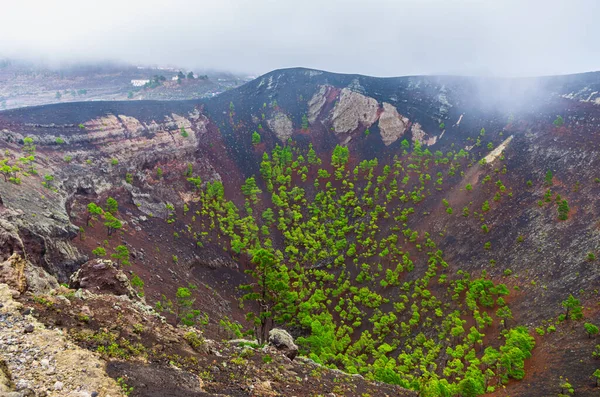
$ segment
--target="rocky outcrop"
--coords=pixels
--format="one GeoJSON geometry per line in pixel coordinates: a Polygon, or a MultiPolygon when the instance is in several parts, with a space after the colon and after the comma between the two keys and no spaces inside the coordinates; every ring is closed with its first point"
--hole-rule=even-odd
{"type": "Polygon", "coordinates": [[[99,293],[117,295],[125,295],[132,299],[139,299],[137,294],[131,285],[127,276],[120,270],[115,265],[112,261],[103,259],[95,259],[87,262],[80,267],[70,278],[69,287],[73,289],[84,289],[95,293],[99,293]]]}
{"type": "Polygon", "coordinates": [[[165,152],[190,152],[194,150],[198,141],[198,136],[205,133],[207,120],[198,113],[193,113],[186,115],[180,115],[173,113],[157,121],[153,120],[145,123],[135,118],[122,115],[109,115],[86,122],[83,137],[81,133],[77,135],[80,143],[94,144],[102,147],[102,154],[120,160],[127,160],[129,166],[140,164],[147,160],[149,154],[158,155],[165,152]]]}
{"type": "Polygon", "coordinates": [[[298,347],[295,343],[293,338],[286,330],[276,328],[271,330],[270,329],[268,341],[269,345],[274,347],[285,355],[292,360],[297,356],[298,352],[298,347]]]}
{"type": "MultiPolygon", "coordinates": [[[[35,166],[38,174],[22,178],[20,187],[0,180],[0,195],[2,202],[0,213],[0,263],[16,252],[22,255],[28,262],[43,269],[63,282],[88,258],[80,253],[71,242],[79,233],[79,229],[72,224],[67,209],[67,203],[76,195],[92,196],[101,194],[121,185],[124,173],[136,173],[159,162],[167,162],[193,155],[200,139],[206,132],[207,118],[195,109],[187,113],[163,113],[160,120],[141,119],[124,114],[109,113],[78,124],[62,124],[34,125],[18,131],[5,130],[0,136],[3,150],[7,151],[6,157],[15,159],[22,155],[21,147],[17,144],[26,136],[31,137],[37,147],[35,166]],[[40,187],[44,175],[53,175],[54,179],[48,188],[40,187]],[[9,233],[4,225],[10,225],[14,230],[9,233]],[[58,145],[57,137],[64,143],[58,145]]],[[[144,184],[139,191],[132,192],[132,196],[149,197],[156,194],[149,184],[144,184]]],[[[160,199],[146,201],[158,201],[152,209],[150,204],[140,206],[149,213],[165,205],[160,199]]]]}
{"type": "Polygon", "coordinates": [[[419,142],[420,145],[430,146],[437,142],[437,136],[430,137],[422,128],[422,126],[418,123],[414,123],[411,128],[412,134],[412,143],[419,142]]]}
{"type": "Polygon", "coordinates": [[[310,124],[315,122],[321,111],[326,102],[327,97],[325,96],[331,87],[323,85],[319,89],[308,102],[308,113],[307,118],[310,124]]]}
{"type": "Polygon", "coordinates": [[[267,124],[270,129],[274,132],[277,137],[281,142],[285,142],[292,136],[293,132],[293,126],[292,122],[288,116],[281,112],[277,112],[273,117],[267,120],[267,124]]]}
{"type": "Polygon", "coordinates": [[[378,114],[378,102],[373,98],[362,95],[347,88],[341,90],[339,100],[333,109],[332,120],[333,126],[335,133],[348,133],[354,131],[361,125],[365,127],[369,127],[377,120],[378,114]]]}
{"type": "Polygon", "coordinates": [[[381,137],[385,145],[388,146],[399,139],[407,130],[409,119],[401,115],[393,105],[383,102],[383,111],[380,116],[378,125],[380,130],[381,137]]]}
{"type": "Polygon", "coordinates": [[[22,294],[27,288],[27,282],[25,274],[26,262],[19,254],[15,253],[5,261],[0,264],[0,283],[5,283],[11,288],[22,294]]]}

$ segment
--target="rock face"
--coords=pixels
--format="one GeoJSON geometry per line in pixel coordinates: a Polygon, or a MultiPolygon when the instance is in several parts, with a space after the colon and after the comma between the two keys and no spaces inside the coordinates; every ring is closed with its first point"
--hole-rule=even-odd
{"type": "MultiPolygon", "coordinates": [[[[56,287],[56,280],[42,281],[50,274],[62,282],[67,282],[71,274],[90,258],[79,252],[72,241],[79,233],[79,228],[73,225],[67,209],[80,196],[95,196],[121,186],[123,172],[135,173],[145,167],[151,167],[158,162],[166,162],[194,155],[201,137],[206,137],[208,119],[192,105],[182,107],[176,112],[150,112],[144,115],[129,115],[123,111],[110,110],[93,114],[85,121],[85,116],[72,116],[84,112],[86,105],[74,104],[65,104],[66,111],[60,113],[65,118],[59,123],[29,124],[21,130],[4,129],[0,135],[0,143],[11,163],[22,155],[21,141],[27,136],[32,138],[37,149],[35,167],[39,177],[23,178],[19,189],[10,183],[0,183],[0,264],[15,253],[20,254],[31,268],[37,268],[44,273],[25,272],[30,289],[50,289],[56,287]],[[51,175],[55,178],[48,189],[40,188],[40,178],[44,175],[51,175]],[[35,280],[29,280],[29,275],[35,276],[35,280]],[[120,166],[110,165],[113,160],[120,166]],[[58,139],[64,144],[56,145],[58,139]]],[[[150,185],[144,183],[141,187],[129,187],[135,202],[144,212],[159,214],[164,205],[150,185]],[[153,196],[156,203],[146,198],[153,196]]],[[[41,114],[35,120],[41,123],[45,116],[41,114]]],[[[0,271],[6,279],[6,266],[0,271]]],[[[209,166],[213,166],[207,159],[200,159],[209,166]]],[[[208,177],[202,174],[204,180],[215,180],[208,177]]]]}
{"type": "Polygon", "coordinates": [[[285,354],[289,358],[292,360],[297,356],[298,352],[298,346],[294,342],[293,337],[286,331],[282,329],[275,328],[270,331],[268,340],[269,344],[285,354]]]}
{"type": "Polygon", "coordinates": [[[285,142],[292,136],[293,132],[293,126],[292,122],[286,114],[278,112],[270,119],[266,121],[269,127],[275,134],[281,142],[285,142]]]}
{"type": "Polygon", "coordinates": [[[116,268],[112,261],[101,259],[94,259],[83,264],[80,269],[73,274],[70,279],[69,287],[75,289],[85,289],[94,293],[102,293],[116,295],[124,295],[134,299],[139,299],[137,294],[131,285],[126,275],[120,270],[116,268]]]}
{"type": "MultiPolygon", "coordinates": [[[[29,230],[25,230],[22,239],[16,226],[12,223],[0,217],[0,283],[6,283],[13,289],[21,293],[29,289],[36,291],[47,291],[58,286],[56,279],[48,274],[44,268],[36,266],[36,263],[32,263],[24,257],[26,249],[46,244],[44,239],[40,237],[36,237],[29,230]]],[[[20,213],[5,209],[2,215],[7,217],[17,223],[22,221],[19,217],[20,213]]],[[[36,250],[32,250],[32,254],[35,254],[36,250]]]]}
{"type": "Polygon", "coordinates": [[[326,95],[328,91],[331,87],[323,85],[319,89],[313,96],[308,103],[308,113],[307,117],[310,124],[314,123],[319,115],[322,109],[326,102],[326,95]]]}
{"type": "Polygon", "coordinates": [[[377,100],[363,95],[344,87],[341,91],[339,100],[333,110],[332,120],[335,133],[348,133],[357,129],[361,125],[368,127],[372,125],[377,120],[378,104],[377,100]]]}
{"type": "Polygon", "coordinates": [[[409,120],[408,118],[402,116],[393,105],[383,102],[383,111],[380,116],[378,125],[380,129],[380,134],[385,145],[388,146],[399,139],[406,131],[408,126],[409,120]]]}
{"type": "MultiPolygon", "coordinates": [[[[32,178],[23,178],[22,182],[18,189],[11,183],[0,183],[0,193],[5,207],[0,213],[0,260],[4,260],[16,253],[26,258],[27,262],[39,267],[52,274],[66,279],[67,275],[71,273],[78,264],[83,262],[81,254],[69,242],[73,237],[77,236],[78,228],[71,224],[66,209],[66,193],[47,189],[43,191],[39,191],[39,182],[32,178]]],[[[53,169],[45,169],[36,165],[38,174],[55,174],[53,169]]],[[[11,156],[19,156],[18,151],[11,152],[11,156]]]]}

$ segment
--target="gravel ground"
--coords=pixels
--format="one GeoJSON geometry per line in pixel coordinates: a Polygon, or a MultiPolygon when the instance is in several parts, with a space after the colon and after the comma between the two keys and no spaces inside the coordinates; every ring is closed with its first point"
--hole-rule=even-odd
{"type": "Polygon", "coordinates": [[[61,331],[47,329],[31,315],[31,310],[12,300],[15,292],[10,290],[6,284],[0,284],[0,365],[0,397],[59,397],[115,397],[123,395],[114,380],[105,374],[106,363],[93,353],[77,346],[67,340],[61,331]]]}

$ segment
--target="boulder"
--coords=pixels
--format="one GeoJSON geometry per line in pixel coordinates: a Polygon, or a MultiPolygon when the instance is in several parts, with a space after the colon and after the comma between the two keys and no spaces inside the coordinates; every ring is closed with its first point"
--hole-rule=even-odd
{"type": "Polygon", "coordinates": [[[275,347],[279,351],[283,353],[292,360],[297,356],[298,352],[298,346],[294,342],[293,337],[286,331],[282,329],[275,328],[270,331],[268,341],[269,345],[275,347]]]}
{"type": "Polygon", "coordinates": [[[70,279],[69,287],[73,289],[82,289],[97,293],[113,294],[117,296],[124,295],[136,300],[140,299],[135,291],[132,287],[127,276],[120,270],[116,267],[112,261],[103,259],[94,259],[83,264],[80,269],[73,274],[70,279]]]}

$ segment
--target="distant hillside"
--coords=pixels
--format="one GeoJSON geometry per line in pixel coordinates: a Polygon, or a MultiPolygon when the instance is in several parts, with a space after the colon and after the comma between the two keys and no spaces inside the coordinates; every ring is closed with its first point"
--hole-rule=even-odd
{"type": "Polygon", "coordinates": [[[111,64],[87,64],[58,67],[48,67],[33,63],[21,61],[4,60],[0,62],[0,110],[5,109],[56,103],[105,100],[141,100],[146,99],[177,100],[209,97],[247,82],[247,78],[219,72],[212,72],[208,75],[199,71],[184,71],[183,78],[177,80],[179,69],[171,68],[138,67],[129,65],[111,64]]]}

